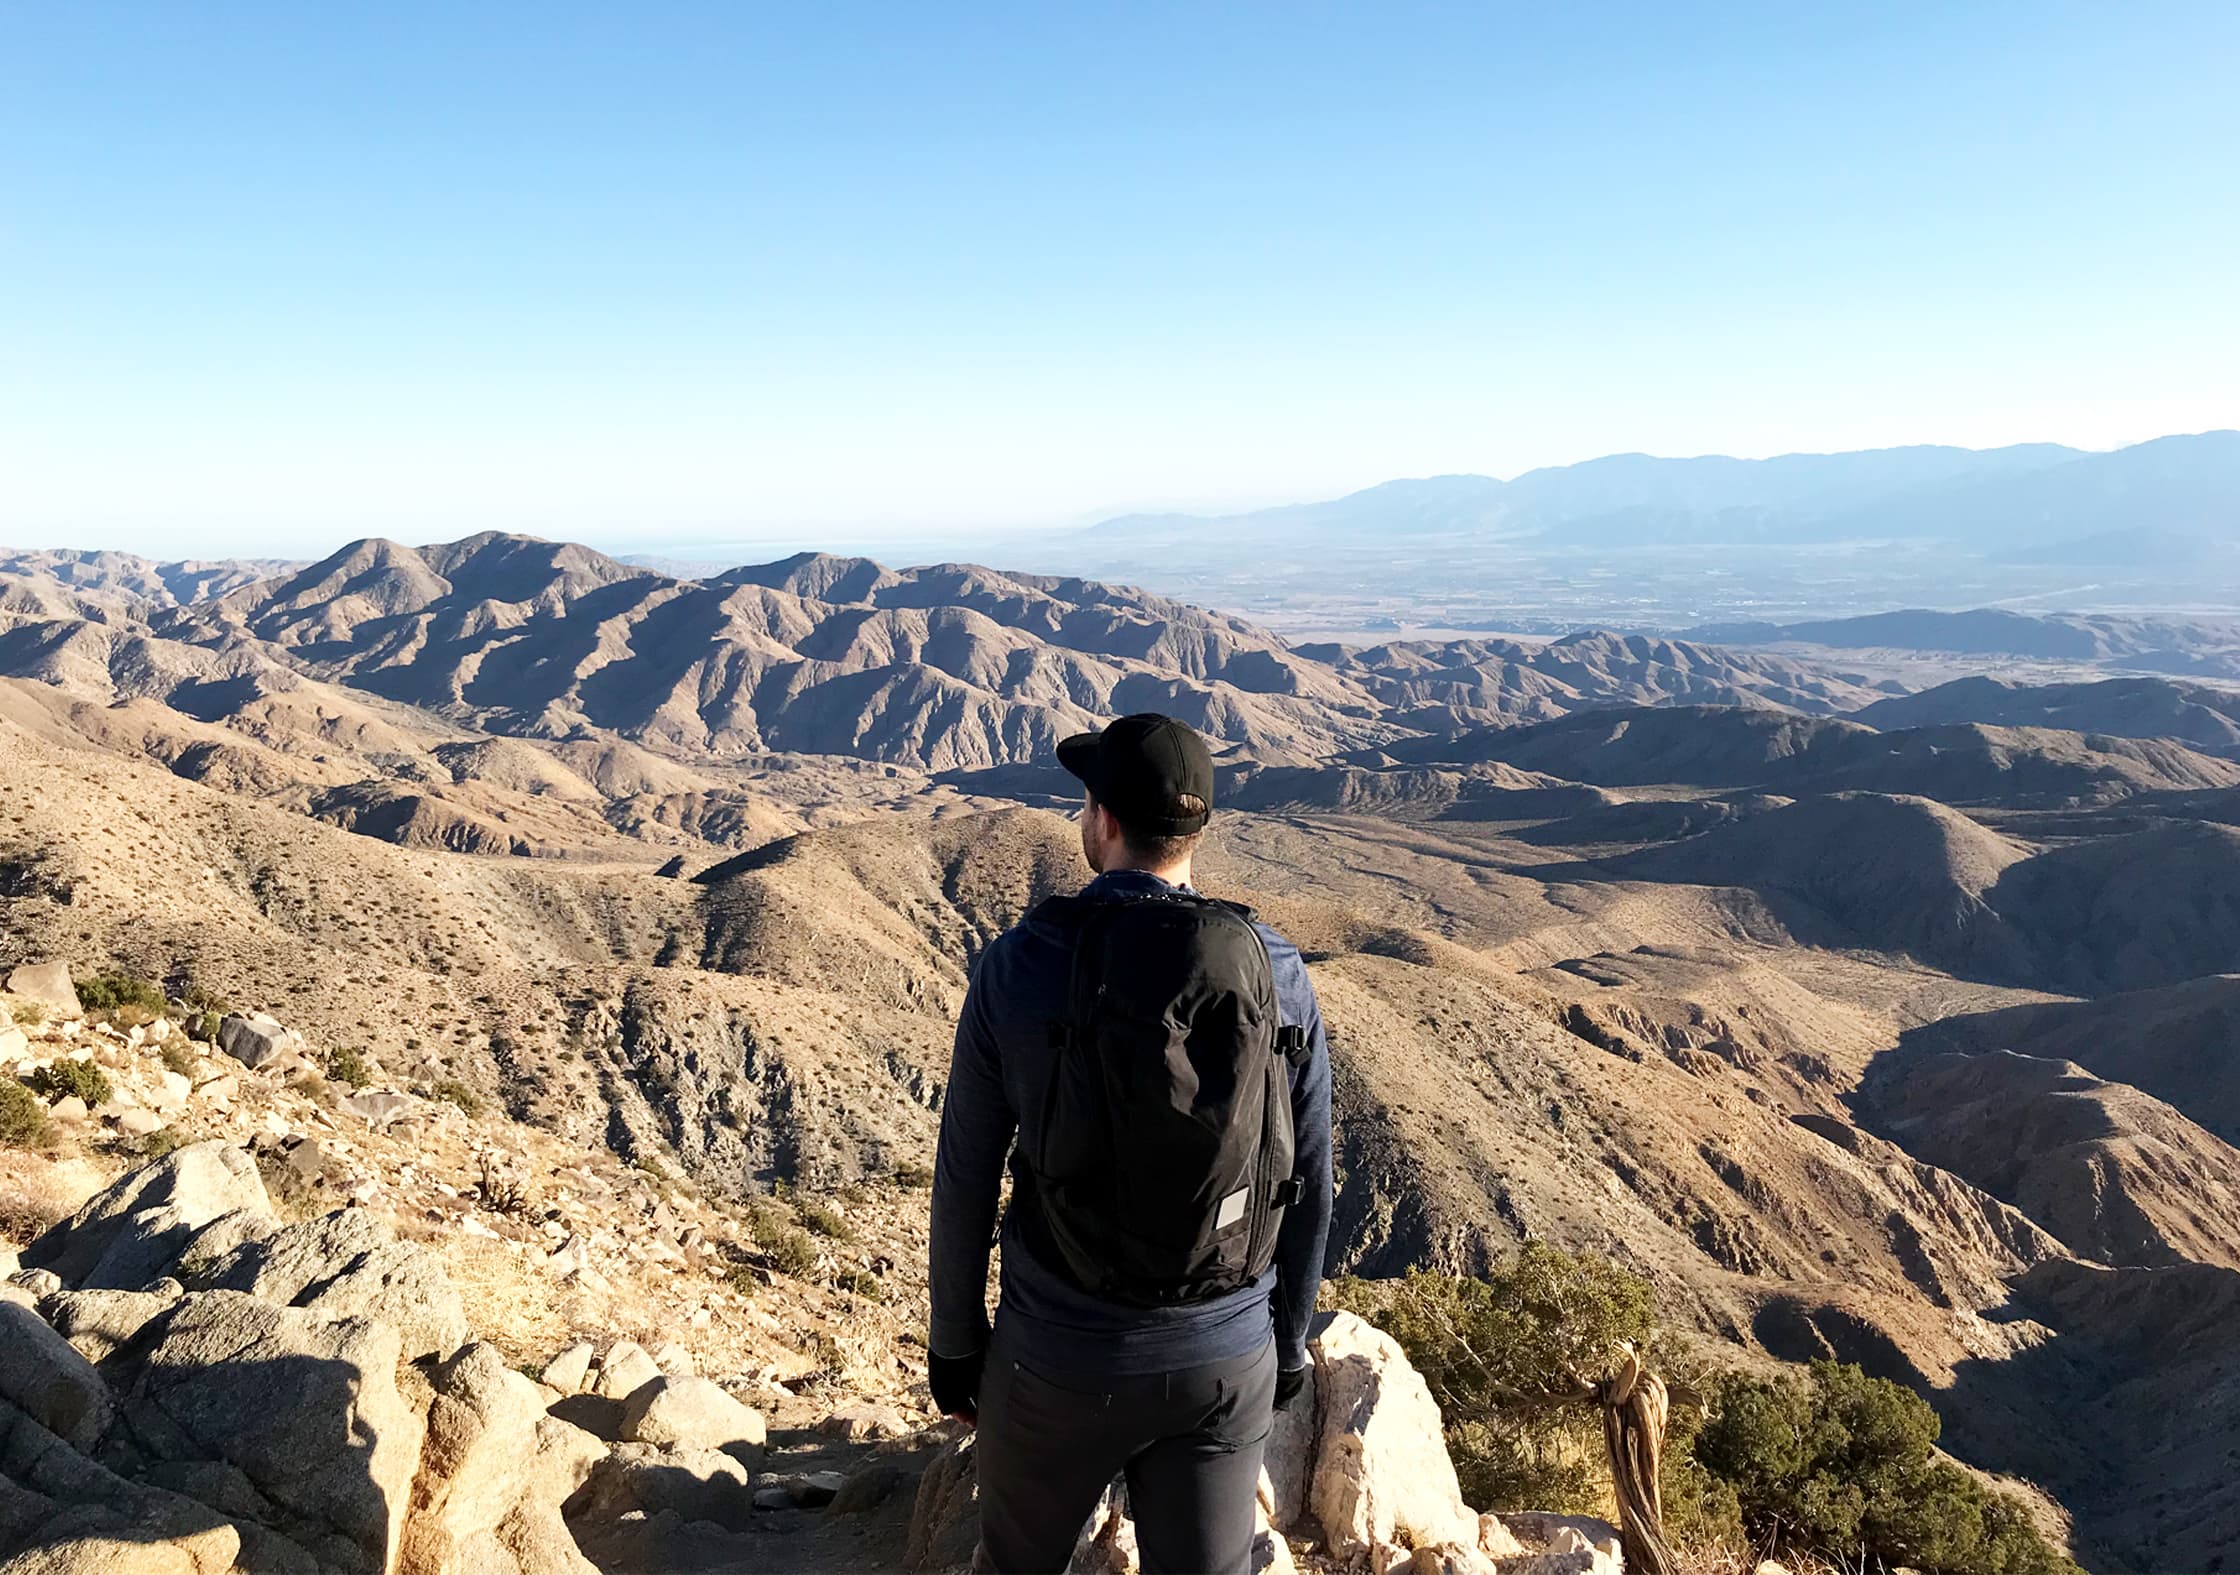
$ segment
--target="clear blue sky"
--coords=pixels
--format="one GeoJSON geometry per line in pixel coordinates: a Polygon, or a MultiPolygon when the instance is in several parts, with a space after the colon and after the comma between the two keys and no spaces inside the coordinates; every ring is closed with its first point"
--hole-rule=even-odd
{"type": "Polygon", "coordinates": [[[2117,443],[2240,422],[2240,6],[1096,5],[72,4],[0,9],[0,542],[111,545],[152,552],[315,551],[369,530],[424,541],[491,526],[668,550],[701,538],[820,542],[1056,524],[1139,506],[1244,504],[1329,495],[1397,475],[1523,469],[1613,451],[1767,453],[1924,441],[2117,443]]]}

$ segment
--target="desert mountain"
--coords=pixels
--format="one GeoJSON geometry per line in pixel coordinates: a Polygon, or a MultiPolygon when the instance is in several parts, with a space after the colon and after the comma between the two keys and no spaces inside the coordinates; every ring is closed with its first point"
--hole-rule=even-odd
{"type": "Polygon", "coordinates": [[[2240,1268],[2240,1154],[2160,1100],[2127,1085],[2100,1079],[2074,1063],[1996,1051],[1977,1055],[1933,1055],[1899,1060],[1878,1070],[1860,1097],[1873,1126],[1924,1159],[1967,1178],[2039,1222],[2081,1257],[2113,1265],[2149,1266],[2193,1262],[2240,1268]]]}
{"type": "Polygon", "coordinates": [[[0,671],[68,686],[84,696],[148,695],[201,716],[307,678],[437,714],[457,728],[557,739],[588,729],[719,759],[772,751],[842,754],[942,769],[1034,758],[1097,716],[1155,707],[1186,716],[1215,736],[1265,756],[1311,755],[1402,735],[1358,686],[1237,621],[1088,582],[1009,577],[968,567],[889,572],[872,565],[807,559],[701,582],[669,579],[579,547],[491,535],[424,550],[362,541],[319,563],[183,608],[154,609],[147,622],[97,628],[65,617],[16,614],[0,639],[0,671]],[[839,603],[810,592],[865,597],[839,603]]]}
{"type": "Polygon", "coordinates": [[[2218,789],[2240,784],[2240,765],[2165,742],[1969,724],[1877,732],[1854,721],[1759,709],[1674,707],[1588,711],[1533,726],[1409,740],[1387,747],[1388,758],[1418,764],[1496,761],[1527,770],[1613,788],[1679,783],[1723,789],[1753,788],[1778,793],[1863,791],[1918,794],[1954,804],[2048,807],[2109,802],[2136,794],[2218,789]]]}
{"type": "Polygon", "coordinates": [[[1729,645],[1842,651],[1891,650],[2094,664],[2131,670],[2224,679],[2240,678],[2240,623],[2224,618],[2168,618],[2125,615],[2060,613],[2033,615],[1996,608],[1954,612],[1913,609],[1862,616],[1786,623],[1719,623],[1690,628],[1685,638],[1729,645]]]}
{"type": "Polygon", "coordinates": [[[1394,642],[1369,648],[1313,644],[1296,647],[1300,655],[1328,662],[1341,674],[1360,683],[1399,720],[1435,733],[1539,721],[1589,707],[1676,704],[1763,706],[1812,714],[1847,711],[1871,704],[1876,691],[1818,668],[1773,656],[1747,655],[1647,636],[1584,630],[1544,644],[1494,639],[1394,642]]]}
{"type": "Polygon", "coordinates": [[[1360,546],[1377,539],[1546,538],[1564,543],[1769,542],[1954,537],[2038,546],[2136,528],[2143,519],[2187,536],[2230,532],[2230,500],[2240,480],[2240,432],[2168,437],[2099,455],[2046,444],[1977,451],[1929,446],[1751,460],[1620,455],[1526,473],[1506,482],[1474,474],[1393,481],[1333,500],[1224,516],[1130,515],[1095,526],[1092,536],[1139,546],[1163,539],[1218,541],[1240,551],[1305,540],[1328,546],[1360,546]]]}
{"type": "Polygon", "coordinates": [[[2240,974],[2211,974],[2174,985],[2104,996],[2096,1000],[2035,1003],[1944,1017],[1907,1035],[1907,1047],[1921,1054],[2019,1051],[2078,1064],[2100,1077],[2133,1086],[2172,1106],[2227,1143],[2240,1144],[2240,1060],[2232,1051],[2240,1042],[2240,974]]]}
{"type": "Polygon", "coordinates": [[[2240,693],[2160,679],[2117,679],[2071,684],[2027,685],[1978,676],[1961,679],[1910,695],[1889,697],[1849,713],[1852,720],[1884,730],[1960,724],[1987,724],[2000,727],[2043,728],[2135,738],[2174,740],[2206,753],[2240,753],[2240,693]]]}
{"type": "Polygon", "coordinates": [[[161,562],[121,552],[60,550],[16,551],[0,549],[0,585],[56,582],[95,600],[163,606],[183,605],[220,595],[292,567],[281,560],[193,560],[161,562]]]}

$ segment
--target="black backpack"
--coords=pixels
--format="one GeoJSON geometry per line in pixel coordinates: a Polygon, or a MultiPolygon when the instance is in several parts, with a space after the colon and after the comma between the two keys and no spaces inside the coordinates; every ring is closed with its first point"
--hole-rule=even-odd
{"type": "Polygon", "coordinates": [[[1139,1306],[1199,1301],[1236,1290],[1265,1272],[1273,1260],[1283,1208],[1297,1200],[1289,1064],[1306,1052],[1304,1029],[1281,1023],[1268,953],[1248,909],[1178,890],[1119,901],[1048,898],[1029,917],[1057,927],[1070,941],[1072,958],[1066,1017],[1051,1025],[1053,1063],[1036,1153],[1014,1152],[1014,1188],[1030,1244],[1045,1263],[1100,1297],[1139,1306]]]}

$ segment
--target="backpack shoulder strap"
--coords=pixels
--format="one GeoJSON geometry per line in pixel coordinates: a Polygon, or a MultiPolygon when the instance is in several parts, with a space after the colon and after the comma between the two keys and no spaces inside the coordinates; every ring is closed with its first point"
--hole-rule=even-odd
{"type": "MultiPolygon", "coordinates": [[[[1275,1039],[1275,1049],[1289,1064],[1300,1065],[1306,1060],[1310,1048],[1304,1025],[1279,1022],[1275,1039]]],[[[1245,921],[1268,960],[1271,985],[1274,974],[1272,956],[1268,956],[1265,937],[1261,935],[1256,911],[1244,904],[1218,899],[1213,899],[1245,921]]]]}
{"type": "Polygon", "coordinates": [[[1078,894],[1055,894],[1045,898],[1031,909],[1026,916],[1028,922],[1048,924],[1067,933],[1069,937],[1077,930],[1094,904],[1078,894]]]}

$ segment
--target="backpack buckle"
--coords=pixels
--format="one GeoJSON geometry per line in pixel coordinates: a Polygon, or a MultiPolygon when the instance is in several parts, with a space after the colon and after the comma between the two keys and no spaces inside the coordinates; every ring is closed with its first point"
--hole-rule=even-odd
{"type": "Polygon", "coordinates": [[[1272,1206],[1280,1208],[1295,1205],[1304,1197],[1304,1180],[1295,1176],[1286,1178],[1275,1185],[1272,1192],[1272,1206]]]}
{"type": "Polygon", "coordinates": [[[1303,1056],[1308,1046],[1307,1034],[1303,1026],[1295,1024],[1284,1024],[1277,1029],[1275,1037],[1275,1049],[1287,1059],[1295,1061],[1303,1056]]]}

